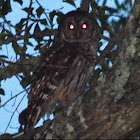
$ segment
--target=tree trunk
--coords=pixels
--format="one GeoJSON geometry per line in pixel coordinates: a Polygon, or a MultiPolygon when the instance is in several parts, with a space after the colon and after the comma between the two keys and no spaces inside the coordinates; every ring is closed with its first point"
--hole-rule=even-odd
{"type": "Polygon", "coordinates": [[[133,9],[125,27],[118,35],[120,39],[118,44],[119,50],[119,60],[117,64],[110,69],[107,73],[102,75],[95,84],[91,86],[89,91],[78,97],[78,99],[71,105],[67,108],[65,108],[55,114],[55,119],[51,121],[47,121],[42,127],[35,129],[33,133],[29,136],[22,135],[20,138],[27,138],[42,139],[46,138],[47,139],[55,138],[66,139],[116,139],[125,138],[137,130],[140,126],[140,0],[135,0],[135,3],[133,9]]]}

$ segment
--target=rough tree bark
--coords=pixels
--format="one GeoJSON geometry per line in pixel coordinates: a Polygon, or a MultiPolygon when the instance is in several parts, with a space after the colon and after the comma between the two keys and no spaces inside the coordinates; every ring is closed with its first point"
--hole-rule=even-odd
{"type": "Polygon", "coordinates": [[[119,59],[118,63],[105,74],[100,77],[96,83],[92,87],[89,91],[82,95],[71,105],[67,108],[63,109],[56,113],[54,121],[48,121],[41,127],[34,130],[33,133],[27,136],[23,135],[19,138],[24,138],[45,139],[43,138],[50,139],[54,138],[69,139],[88,139],[92,138],[97,139],[101,139],[105,138],[107,139],[111,138],[112,139],[125,138],[131,134],[139,128],[140,128],[140,1],[136,0],[133,9],[129,18],[126,25],[118,36],[120,38],[118,46],[119,48],[119,59]]]}

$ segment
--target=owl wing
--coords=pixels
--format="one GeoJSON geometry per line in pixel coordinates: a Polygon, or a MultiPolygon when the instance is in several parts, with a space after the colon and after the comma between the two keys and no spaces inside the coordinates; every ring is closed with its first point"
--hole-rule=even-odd
{"type": "Polygon", "coordinates": [[[31,89],[28,96],[29,100],[28,101],[28,114],[27,123],[25,127],[26,131],[34,127],[41,117],[45,115],[45,113],[51,114],[55,109],[56,105],[58,101],[62,103],[63,104],[65,104],[70,101],[83,90],[85,90],[85,86],[91,75],[93,71],[94,66],[90,63],[78,49],[73,48],[73,46],[69,46],[69,44],[65,44],[63,45],[59,45],[59,47],[52,47],[49,52],[42,56],[39,65],[36,70],[34,74],[34,81],[32,85],[31,84],[31,89]]]}

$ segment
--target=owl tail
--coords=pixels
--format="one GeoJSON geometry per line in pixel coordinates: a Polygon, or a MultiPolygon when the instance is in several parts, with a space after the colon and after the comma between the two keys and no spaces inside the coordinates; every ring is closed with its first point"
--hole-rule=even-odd
{"type": "Polygon", "coordinates": [[[32,105],[31,107],[31,105],[20,113],[19,118],[19,123],[22,125],[24,125],[24,131],[25,133],[29,133],[33,128],[34,130],[34,127],[38,122],[41,118],[45,116],[46,113],[47,115],[48,119],[50,115],[55,111],[56,105],[56,101],[54,100],[49,100],[39,105],[35,104],[34,106],[32,105]]]}
{"type": "Polygon", "coordinates": [[[31,107],[28,107],[27,111],[28,110],[27,116],[28,115],[26,118],[27,118],[27,121],[25,125],[24,131],[26,132],[30,132],[42,117],[43,115],[42,114],[42,110],[41,106],[37,106],[35,109],[32,105],[32,109],[31,107]]]}
{"type": "Polygon", "coordinates": [[[41,111],[42,113],[41,107],[37,107],[36,109],[30,108],[29,107],[27,108],[20,113],[19,118],[19,123],[22,125],[20,126],[24,125],[24,131],[25,133],[30,132],[41,118],[42,116],[41,111]]]}

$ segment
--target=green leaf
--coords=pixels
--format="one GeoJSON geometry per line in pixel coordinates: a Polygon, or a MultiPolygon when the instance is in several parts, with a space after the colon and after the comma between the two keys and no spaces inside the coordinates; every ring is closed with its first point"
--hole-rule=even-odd
{"type": "Polygon", "coordinates": [[[32,46],[33,47],[35,45],[31,44],[33,43],[28,41],[27,44],[28,45],[32,46]]]}
{"type": "Polygon", "coordinates": [[[27,76],[22,78],[22,79],[20,83],[23,87],[24,88],[26,88],[31,82],[32,77],[29,75],[27,76]]]}
{"type": "Polygon", "coordinates": [[[6,0],[3,4],[2,6],[1,13],[3,16],[7,15],[8,13],[12,11],[11,8],[10,0],[6,0]]]}
{"type": "Polygon", "coordinates": [[[117,10],[120,6],[118,0],[114,0],[115,3],[117,7],[117,10]]]}
{"type": "Polygon", "coordinates": [[[57,16],[58,16],[57,18],[57,22],[59,25],[62,20],[64,16],[65,15],[61,12],[57,12],[57,16]]]}
{"type": "Polygon", "coordinates": [[[0,40],[1,42],[5,41],[6,34],[3,32],[1,32],[0,35],[0,40]]]}
{"type": "Polygon", "coordinates": [[[3,89],[1,87],[0,89],[0,93],[1,95],[5,95],[5,93],[3,89]]]}
{"type": "Polygon", "coordinates": [[[104,5],[102,6],[106,5],[107,0],[104,0],[102,5],[104,5]]]}
{"type": "Polygon", "coordinates": [[[42,41],[43,37],[43,34],[42,36],[40,28],[38,24],[38,22],[35,27],[34,31],[33,35],[34,33],[34,38],[38,43],[38,44],[42,41]]]}
{"type": "Polygon", "coordinates": [[[23,10],[29,14],[30,15],[34,16],[33,12],[33,8],[23,8],[25,9],[21,9],[23,10]]]}
{"type": "Polygon", "coordinates": [[[127,5],[126,7],[123,3],[120,8],[121,11],[121,9],[125,11],[127,10],[127,5]]]}
{"type": "Polygon", "coordinates": [[[46,28],[42,31],[42,35],[43,34],[46,36],[50,36],[54,35],[54,34],[53,30],[51,30],[47,28],[46,28]]]}
{"type": "Polygon", "coordinates": [[[21,0],[14,0],[14,1],[19,3],[21,6],[23,3],[23,1],[21,0]]]}
{"type": "Polygon", "coordinates": [[[49,15],[50,19],[50,24],[53,25],[53,19],[56,14],[56,11],[54,9],[52,12],[51,11],[49,15]]]}
{"type": "Polygon", "coordinates": [[[41,15],[44,11],[44,9],[40,6],[36,11],[38,17],[42,16],[41,15]]]}
{"type": "Polygon", "coordinates": [[[75,7],[76,9],[76,6],[73,0],[63,0],[63,2],[65,2],[75,7]]]}
{"type": "Polygon", "coordinates": [[[43,19],[39,22],[44,25],[48,25],[47,20],[45,19],[43,19]]]}
{"type": "Polygon", "coordinates": [[[99,7],[95,1],[91,1],[91,5],[90,3],[92,10],[92,12],[94,15],[97,14],[98,9],[99,7]]]}
{"type": "Polygon", "coordinates": [[[90,0],[82,0],[80,6],[82,11],[89,11],[89,8],[90,0]]]}
{"type": "Polygon", "coordinates": [[[29,32],[34,24],[35,23],[33,23],[29,25],[27,29],[28,34],[30,34],[30,32],[29,32]]]}
{"type": "Polygon", "coordinates": [[[41,32],[40,28],[38,24],[39,23],[37,23],[34,30],[34,33],[38,33],[41,32]]]}
{"type": "Polygon", "coordinates": [[[16,24],[16,29],[22,30],[21,29],[23,28],[24,24],[24,22],[28,19],[26,18],[22,18],[19,23],[16,24]]]}

